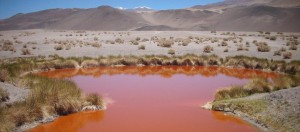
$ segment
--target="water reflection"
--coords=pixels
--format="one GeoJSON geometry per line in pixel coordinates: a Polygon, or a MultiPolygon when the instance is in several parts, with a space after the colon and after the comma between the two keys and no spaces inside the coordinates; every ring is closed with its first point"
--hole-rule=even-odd
{"type": "Polygon", "coordinates": [[[137,132],[181,132],[186,131],[190,132],[203,131],[257,131],[257,129],[245,122],[235,117],[224,114],[220,112],[214,112],[201,109],[200,105],[208,101],[212,100],[216,89],[224,86],[245,84],[250,78],[260,77],[272,79],[276,79],[278,75],[274,73],[269,73],[255,70],[239,69],[235,69],[220,67],[199,67],[169,66],[157,66],[135,67],[125,66],[127,67],[101,67],[85,69],[66,69],[40,73],[40,75],[55,78],[70,78],[86,93],[97,93],[103,95],[105,99],[109,102],[108,110],[94,113],[79,113],[63,117],[51,123],[37,127],[32,131],[91,131],[118,132],[122,131],[137,132]]]}
{"type": "Polygon", "coordinates": [[[145,66],[141,67],[131,66],[126,66],[124,67],[101,67],[81,69],[64,69],[51,71],[47,72],[42,72],[38,74],[40,75],[55,78],[68,78],[73,77],[79,75],[91,76],[96,77],[100,77],[103,75],[112,75],[127,74],[143,76],[150,75],[161,75],[162,77],[169,78],[177,74],[182,74],[191,76],[196,75],[201,75],[207,77],[211,77],[215,76],[219,74],[224,74],[224,75],[233,77],[241,79],[247,79],[256,77],[271,78],[276,78],[278,74],[276,74],[272,72],[264,72],[257,70],[243,69],[220,67],[207,67],[199,66],[195,67],[187,66],[145,66]]]}

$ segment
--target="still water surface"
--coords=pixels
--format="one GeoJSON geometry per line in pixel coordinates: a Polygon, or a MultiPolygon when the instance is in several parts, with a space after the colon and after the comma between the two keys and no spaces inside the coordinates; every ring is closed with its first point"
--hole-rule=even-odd
{"type": "Polygon", "coordinates": [[[161,66],[159,67],[102,67],[86,69],[66,69],[40,73],[40,75],[55,78],[71,79],[86,93],[97,93],[103,96],[108,105],[108,109],[104,111],[90,112],[82,112],[61,117],[50,123],[38,126],[30,131],[35,132],[61,132],[66,131],[71,132],[76,131],[89,132],[93,131],[110,132],[188,132],[211,131],[218,131],[227,132],[238,131],[249,132],[258,130],[249,124],[235,117],[221,113],[201,109],[200,106],[214,99],[214,94],[218,88],[234,85],[240,85],[244,84],[252,78],[261,77],[271,79],[276,78],[277,74],[245,69],[233,69],[218,67],[193,67],[171,66],[161,66]]]}

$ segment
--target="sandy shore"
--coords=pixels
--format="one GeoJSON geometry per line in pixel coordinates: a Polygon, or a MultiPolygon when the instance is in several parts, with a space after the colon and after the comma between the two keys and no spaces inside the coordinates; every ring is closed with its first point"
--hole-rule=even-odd
{"type": "MultiPolygon", "coordinates": [[[[85,56],[92,57],[107,56],[111,55],[115,56],[120,55],[134,55],[138,56],[143,55],[168,55],[168,49],[175,49],[175,55],[196,54],[196,55],[207,54],[215,54],[222,57],[240,55],[251,56],[261,58],[265,58],[277,60],[283,59],[283,56],[274,56],[274,51],[278,50],[283,47],[284,47],[293,54],[292,59],[289,60],[299,60],[300,56],[300,52],[296,50],[288,50],[289,46],[285,46],[288,41],[289,37],[284,38],[274,32],[269,35],[261,34],[257,32],[235,32],[234,36],[231,31],[230,34],[225,34],[228,32],[221,32],[213,33],[206,31],[127,31],[76,31],[42,30],[17,30],[13,31],[1,31],[0,34],[0,58],[26,57],[33,56],[47,56],[56,54],[63,57],[80,57],[85,56]],[[164,38],[169,39],[170,37],[175,40],[180,38],[185,39],[189,37],[198,37],[203,41],[197,45],[194,38],[187,46],[183,46],[176,42],[169,48],[158,46],[151,38],[156,36],[159,38],[164,38]],[[260,42],[266,42],[271,48],[271,52],[257,52],[257,46],[253,43],[254,39],[260,42]],[[9,40],[13,42],[14,51],[3,51],[1,48],[5,40],[9,40]],[[212,46],[215,49],[210,53],[204,53],[203,48],[208,45],[212,46]],[[110,41],[115,41],[118,37],[125,42],[122,44],[111,44],[110,41]],[[65,43],[66,46],[61,50],[56,50],[54,47],[61,44],[57,43],[65,43]],[[220,45],[224,38],[230,39],[227,46],[220,46],[220,45]],[[134,45],[129,42],[137,38],[138,37],[141,39],[138,45],[134,45]],[[274,41],[266,38],[263,36],[277,36],[277,40],[274,41]],[[30,54],[22,55],[22,49],[29,49],[30,54]],[[249,50],[237,51],[237,48],[241,45],[249,50]],[[138,50],[139,45],[145,45],[145,50],[138,50]],[[102,46],[99,47],[93,47],[90,43],[96,43],[102,46]],[[246,42],[249,42],[249,47],[246,46],[246,42]],[[151,41],[142,41],[143,39],[147,39],[151,41]],[[218,40],[212,44],[212,40],[218,40]],[[223,52],[227,48],[229,52],[223,52]]],[[[284,33],[283,36],[288,36],[292,35],[296,36],[300,36],[300,33],[284,33]]]]}

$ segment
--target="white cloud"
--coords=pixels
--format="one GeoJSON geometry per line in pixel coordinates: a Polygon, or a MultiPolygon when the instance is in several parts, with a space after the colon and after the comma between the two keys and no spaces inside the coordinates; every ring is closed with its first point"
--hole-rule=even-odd
{"type": "Polygon", "coordinates": [[[145,6],[142,6],[138,7],[133,8],[135,9],[152,9],[152,8],[145,6]]]}
{"type": "Polygon", "coordinates": [[[120,7],[116,7],[116,9],[122,10],[126,10],[126,8],[120,7]]]}

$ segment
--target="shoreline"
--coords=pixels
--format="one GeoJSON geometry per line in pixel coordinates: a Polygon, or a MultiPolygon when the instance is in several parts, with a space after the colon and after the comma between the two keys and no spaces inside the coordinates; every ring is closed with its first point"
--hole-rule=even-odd
{"type": "MultiPolygon", "coordinates": [[[[270,93],[266,93],[256,94],[249,96],[245,97],[219,101],[213,102],[209,102],[201,107],[204,109],[218,111],[235,116],[249,123],[263,131],[296,131],[300,129],[300,125],[294,122],[289,119],[291,114],[294,115],[300,115],[300,107],[296,105],[300,103],[300,95],[298,95],[300,92],[300,86],[296,87],[274,91],[270,93]],[[243,108],[234,107],[239,101],[246,102],[256,101],[261,100],[266,102],[266,108],[261,108],[264,109],[260,112],[253,113],[249,112],[244,112],[243,108]],[[292,126],[285,126],[288,128],[282,128],[275,125],[278,125],[274,123],[270,123],[265,120],[270,118],[287,121],[291,121],[286,124],[295,124],[292,126]],[[286,112],[282,112],[280,108],[276,108],[279,107],[294,108],[294,110],[286,112]],[[289,101],[289,104],[281,104],[282,101],[289,101]],[[291,127],[295,127],[292,130],[291,127]],[[276,115],[280,113],[280,115],[276,115]],[[272,112],[270,113],[267,112],[272,112]]],[[[284,123],[286,122],[281,122],[284,123]]]]}
{"type": "MultiPolygon", "coordinates": [[[[142,66],[140,65],[147,66],[147,65],[154,66],[166,66],[170,65],[175,64],[174,61],[176,61],[177,66],[198,66],[196,65],[205,66],[230,67],[231,68],[242,68],[255,70],[259,70],[267,72],[285,73],[290,71],[288,66],[290,65],[293,67],[297,66],[298,63],[291,62],[283,64],[287,65],[284,70],[280,67],[275,69],[269,68],[270,65],[256,69],[257,65],[262,65],[266,63],[268,64],[279,63],[280,65],[280,62],[273,61],[262,59],[243,56],[237,56],[224,59],[214,55],[210,56],[205,56],[188,55],[184,56],[170,57],[163,56],[133,57],[135,56],[111,57],[98,59],[96,58],[65,58],[57,57],[45,59],[37,60],[33,58],[21,58],[14,61],[9,61],[10,59],[5,61],[0,65],[11,65],[16,64],[22,68],[22,64],[27,65],[26,59],[32,66],[32,62],[37,64],[28,70],[24,69],[19,69],[20,74],[17,75],[27,76],[27,74],[40,72],[43,71],[49,71],[57,69],[74,68],[81,69],[100,66],[117,66],[115,65],[122,66],[142,66]],[[244,61],[243,65],[240,65],[240,63],[233,63],[236,62],[240,62],[244,61]],[[252,68],[251,67],[252,61],[256,61],[252,68]],[[21,64],[17,64],[21,62],[21,64]]],[[[25,126],[20,126],[21,127],[33,127],[42,123],[43,123],[43,119],[38,121],[34,121],[33,123],[25,124],[25,126]]],[[[53,121],[55,118],[52,119],[47,119],[47,121],[53,121]]],[[[295,69],[291,68],[296,72],[300,69],[295,69]]]]}

